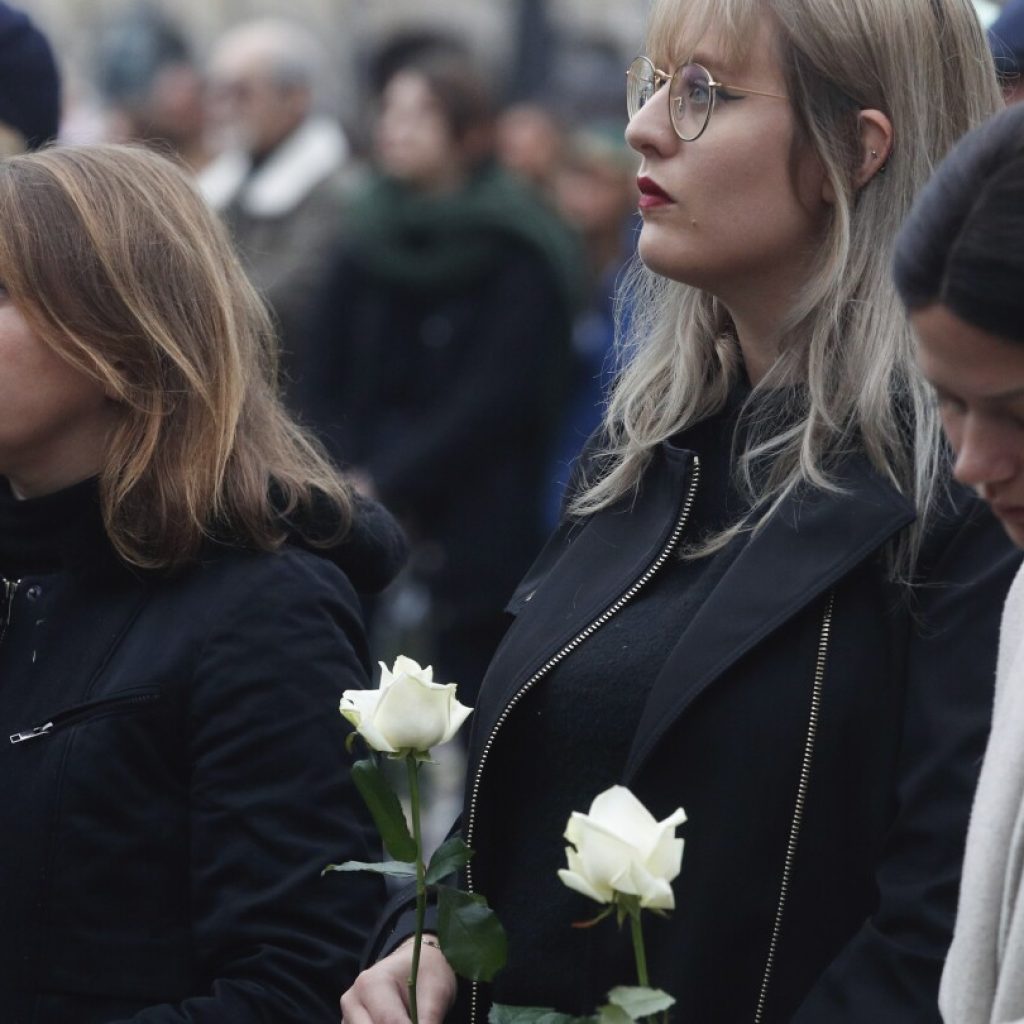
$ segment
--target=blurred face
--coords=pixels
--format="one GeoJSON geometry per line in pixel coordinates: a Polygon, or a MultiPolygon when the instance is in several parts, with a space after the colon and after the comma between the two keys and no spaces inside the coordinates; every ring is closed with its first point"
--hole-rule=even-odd
{"type": "Polygon", "coordinates": [[[559,171],[556,180],[556,197],[558,208],[565,218],[586,236],[620,231],[631,212],[636,208],[637,194],[634,174],[623,171],[619,166],[594,160],[589,162],[579,161],[568,164],[559,171]]]}
{"type": "Polygon", "coordinates": [[[1024,548],[1024,344],[1013,342],[966,323],[942,305],[934,305],[913,314],[911,318],[918,340],[918,362],[923,374],[936,389],[943,425],[956,457],[954,476],[961,482],[974,488],[990,505],[1015,544],[1024,548]]]}
{"type": "Polygon", "coordinates": [[[281,144],[300,125],[307,115],[310,101],[308,90],[297,86],[284,86],[274,78],[268,60],[242,54],[235,57],[230,55],[214,65],[210,80],[209,111],[211,120],[228,144],[238,147],[256,157],[266,156],[281,144]]]}
{"type": "Polygon", "coordinates": [[[22,316],[0,288],[0,411],[0,475],[7,477],[18,497],[29,497],[61,489],[100,471],[107,433],[117,417],[117,406],[107,399],[100,385],[60,358],[34,334],[22,316]]]}
{"type": "Polygon", "coordinates": [[[148,131],[157,137],[169,140],[173,143],[187,142],[201,135],[204,127],[202,82],[194,69],[185,65],[169,65],[158,72],[154,80],[146,113],[148,131]]]}
{"type": "Polygon", "coordinates": [[[456,186],[463,174],[461,148],[453,137],[443,111],[424,78],[414,72],[401,72],[393,77],[384,91],[375,134],[376,153],[379,167],[385,174],[413,187],[428,191],[442,190],[456,186]]]}
{"type": "MultiPolygon", "coordinates": [[[[788,100],[718,89],[714,110],[705,133],[690,143],[682,141],[671,126],[668,87],[663,85],[629,122],[625,139],[642,156],[639,179],[643,225],[638,250],[645,264],[660,275],[707,290],[727,303],[757,290],[786,294],[806,280],[821,239],[828,209],[824,196],[824,173],[814,155],[796,147],[796,122],[788,100]]],[[[712,31],[689,53],[651,52],[655,66],[671,74],[682,62],[693,60],[705,66],[715,80],[739,87],[786,96],[787,89],[770,25],[763,19],[742,66],[732,66],[725,58],[726,49],[712,31]]]]}
{"type": "Polygon", "coordinates": [[[498,158],[504,167],[535,185],[543,187],[549,184],[558,167],[561,156],[562,134],[551,116],[541,109],[527,105],[520,105],[507,110],[498,120],[496,140],[498,158]]]}

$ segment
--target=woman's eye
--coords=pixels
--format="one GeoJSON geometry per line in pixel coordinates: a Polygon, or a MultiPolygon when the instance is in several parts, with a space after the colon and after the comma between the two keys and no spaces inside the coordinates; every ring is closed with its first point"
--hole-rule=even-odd
{"type": "Polygon", "coordinates": [[[940,412],[945,415],[962,415],[966,408],[965,403],[961,400],[950,395],[941,393],[937,395],[937,402],[940,412]]]}

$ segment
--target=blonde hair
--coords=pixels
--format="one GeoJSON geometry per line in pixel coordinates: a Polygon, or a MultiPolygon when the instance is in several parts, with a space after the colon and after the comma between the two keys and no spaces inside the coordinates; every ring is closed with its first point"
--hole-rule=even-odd
{"type": "MultiPolygon", "coordinates": [[[[862,449],[877,469],[916,504],[918,520],[891,552],[894,571],[909,572],[945,472],[941,433],[933,402],[913,364],[912,337],[889,273],[894,239],[914,197],[954,141],[1001,106],[999,87],[985,38],[969,0],[655,0],[647,37],[651,52],[685,58],[710,27],[733,49],[727,56],[738,63],[754,36],[760,15],[772,21],[797,127],[797,145],[808,145],[818,157],[837,199],[830,211],[817,269],[795,301],[781,335],[788,340],[779,359],[747,399],[745,446],[738,459],[737,478],[750,500],[749,516],[700,548],[701,555],[721,547],[741,530],[755,529],[801,484],[834,490],[829,466],[847,450],[862,449]],[[858,191],[854,178],[861,159],[857,114],[868,107],[883,111],[894,124],[894,148],[885,170],[858,191]],[[785,408],[763,398],[786,395],[785,408]]],[[[607,408],[600,477],[587,481],[569,508],[576,515],[590,514],[635,490],[657,444],[721,409],[741,370],[738,349],[727,310],[709,293],[655,276],[636,261],[621,301],[632,310],[627,337],[620,339],[624,366],[607,408]]]]}
{"type": "Polygon", "coordinates": [[[194,559],[207,536],[270,551],[285,541],[288,517],[330,509],[331,537],[318,526],[312,542],[335,540],[347,529],[351,508],[348,488],[318,448],[283,408],[276,389],[276,339],[266,308],[241,269],[226,234],[182,170],[163,157],[138,147],[99,145],[49,149],[0,161],[0,282],[38,337],[61,357],[100,384],[122,410],[105,450],[99,492],[108,537],[123,560],[142,568],[170,569],[194,559]]]}

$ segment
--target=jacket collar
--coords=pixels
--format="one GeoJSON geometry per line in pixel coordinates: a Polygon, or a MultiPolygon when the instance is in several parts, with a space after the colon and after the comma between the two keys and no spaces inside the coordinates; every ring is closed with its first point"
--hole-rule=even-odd
{"type": "Polygon", "coordinates": [[[632,778],[673,721],[683,714],[696,697],[752,648],[813,601],[823,596],[841,579],[917,517],[912,504],[876,472],[865,455],[849,456],[836,472],[838,491],[807,490],[787,500],[757,534],[750,536],[705,603],[700,607],[672,650],[651,691],[627,761],[625,778],[632,778]]]}
{"type": "Polygon", "coordinates": [[[237,150],[227,151],[201,172],[198,178],[200,188],[209,203],[217,210],[222,210],[236,200],[246,214],[258,217],[284,216],[294,210],[319,183],[343,166],[348,156],[348,143],[339,127],[326,118],[312,117],[299,126],[267,159],[253,174],[249,155],[237,150]]]}
{"type": "MultiPolygon", "coordinates": [[[[802,491],[788,498],[758,533],[737,542],[745,545],[677,642],[651,691],[626,767],[627,779],[634,775],[675,718],[740,657],[821,594],[916,517],[912,505],[872,468],[866,456],[849,456],[835,472],[838,491],[802,491]]],[[[572,531],[564,530],[554,555],[549,548],[538,560],[544,579],[531,569],[525,587],[537,587],[520,612],[514,632],[498,652],[487,675],[487,705],[474,727],[473,751],[476,755],[513,697],[531,677],[594,622],[639,579],[663,549],[680,514],[695,454],[666,442],[653,460],[634,504],[621,503],[598,514],[572,531]]]]}

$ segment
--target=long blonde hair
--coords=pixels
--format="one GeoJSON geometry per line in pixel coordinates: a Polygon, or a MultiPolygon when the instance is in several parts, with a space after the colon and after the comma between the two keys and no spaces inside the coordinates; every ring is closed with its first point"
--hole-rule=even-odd
{"type": "MultiPolygon", "coordinates": [[[[797,145],[808,145],[817,156],[835,193],[816,271],[795,300],[782,335],[787,340],[780,358],[748,398],[749,427],[736,470],[752,507],[749,516],[700,548],[700,554],[717,549],[743,529],[755,529],[801,484],[834,489],[829,465],[844,452],[857,447],[918,509],[918,522],[900,540],[891,560],[897,573],[909,573],[945,469],[941,433],[932,399],[915,370],[910,331],[890,277],[893,240],[919,189],[954,141],[1001,106],[1000,92],[985,38],[968,0],[656,0],[648,29],[649,50],[685,58],[710,27],[735,51],[727,56],[740,61],[763,14],[773,21],[797,128],[797,145]],[[859,109],[883,110],[894,124],[895,144],[885,171],[858,191],[853,180],[861,159],[857,122],[859,109]],[[787,396],[787,408],[758,400],[770,393],[787,396]]],[[[621,300],[632,312],[621,344],[623,367],[607,408],[600,476],[587,480],[569,510],[586,516],[635,490],[656,444],[722,409],[741,369],[738,348],[727,310],[709,293],[653,275],[635,262],[621,300]]]]}
{"type": "Polygon", "coordinates": [[[317,505],[320,523],[329,518],[334,528],[318,538],[325,541],[342,535],[352,512],[347,485],[280,403],[276,386],[276,339],[266,308],[241,269],[225,232],[182,171],[165,158],[138,147],[101,145],[55,148],[0,161],[0,282],[38,337],[61,357],[100,384],[122,411],[110,436],[100,476],[100,496],[107,535],[123,560],[143,568],[175,568],[193,559],[209,535],[268,550],[281,544],[289,531],[284,521],[317,505]]]}

